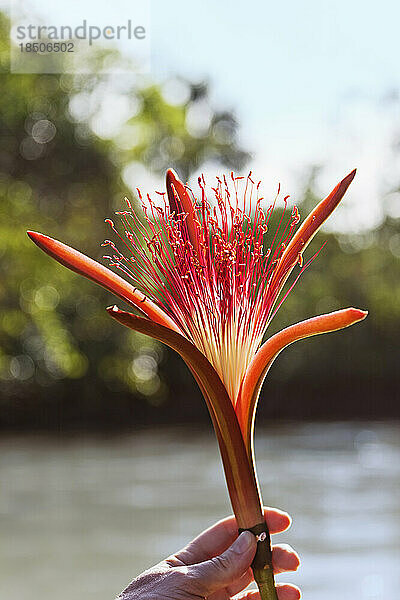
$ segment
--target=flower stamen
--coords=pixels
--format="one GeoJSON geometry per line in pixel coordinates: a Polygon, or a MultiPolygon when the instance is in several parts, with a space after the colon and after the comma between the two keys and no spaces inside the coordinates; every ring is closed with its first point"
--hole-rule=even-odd
{"type": "Polygon", "coordinates": [[[213,201],[208,200],[204,176],[198,179],[201,195],[200,201],[180,182],[172,171],[167,172],[167,188],[168,206],[162,193],[164,207],[157,206],[148,195],[146,205],[140,192],[144,217],[142,222],[128,202],[128,211],[119,212],[126,235],[119,234],[111,220],[106,221],[129,251],[130,257],[125,257],[108,239],[104,244],[113,248],[113,255],[104,258],[131,278],[144,294],[161,307],[185,334],[211,362],[225,384],[231,399],[235,404],[243,377],[249,363],[260,345],[271,316],[275,295],[271,289],[271,280],[299,220],[298,209],[294,207],[284,227],[288,196],[283,199],[284,208],[271,243],[267,247],[266,240],[270,219],[280,192],[280,187],[272,204],[264,211],[259,193],[260,182],[255,185],[250,173],[247,178],[231,176],[231,186],[226,177],[217,180],[213,201]]]}

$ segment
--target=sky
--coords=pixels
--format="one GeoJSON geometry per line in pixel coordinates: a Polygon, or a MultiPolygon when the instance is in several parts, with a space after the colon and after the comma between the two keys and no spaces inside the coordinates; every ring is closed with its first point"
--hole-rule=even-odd
{"type": "MultiPolygon", "coordinates": [[[[285,192],[296,198],[312,165],[322,165],[317,180],[318,193],[324,194],[349,171],[357,167],[357,177],[334,221],[334,226],[349,230],[356,230],[376,225],[382,217],[382,197],[398,186],[400,161],[394,151],[399,120],[399,102],[395,95],[400,88],[400,37],[397,32],[400,21],[400,3],[395,0],[284,0],[278,2],[255,0],[237,3],[228,0],[193,2],[178,0],[142,0],[141,4],[150,4],[151,76],[159,82],[178,74],[195,81],[206,80],[210,83],[213,104],[219,108],[233,109],[239,118],[242,143],[253,155],[250,167],[272,192],[280,181],[285,192]]],[[[122,20],[135,19],[135,0],[115,0],[111,2],[84,0],[74,3],[63,0],[30,0],[30,5],[39,13],[66,23],[75,18],[122,20]]],[[[393,213],[399,212],[399,194],[391,194],[386,201],[393,213]]],[[[122,50],[129,53],[132,47],[127,41],[122,50]]]]}

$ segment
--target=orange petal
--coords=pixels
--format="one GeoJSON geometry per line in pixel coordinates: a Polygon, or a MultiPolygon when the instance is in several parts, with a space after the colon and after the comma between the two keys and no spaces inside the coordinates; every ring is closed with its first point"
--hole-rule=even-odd
{"type": "Polygon", "coordinates": [[[355,176],[356,168],[340,182],[336,186],[329,195],[318,204],[305,220],[295,234],[283,253],[273,274],[269,286],[272,291],[276,288],[276,297],[295,266],[299,261],[304,251],[322,225],[338,205],[355,176]]]}
{"type": "Polygon", "coordinates": [[[178,352],[191,370],[203,393],[212,419],[219,443],[228,487],[233,509],[237,519],[239,527],[247,528],[263,521],[263,517],[257,481],[252,463],[247,454],[236,415],[229,397],[223,384],[217,373],[208,360],[191,342],[177,332],[156,323],[121,310],[115,306],[107,308],[108,313],[120,323],[134,330],[147,335],[164,343],[178,352]]]}
{"type": "Polygon", "coordinates": [[[40,248],[61,264],[95,282],[112,292],[125,301],[133,305],[151,319],[176,331],[181,331],[175,323],[166,313],[150,300],[140,291],[106,267],[76,250],[52,238],[37,232],[29,231],[27,233],[30,238],[40,248]]]}
{"type": "Polygon", "coordinates": [[[197,222],[195,210],[192,200],[186,189],[185,185],[179,179],[176,174],[172,169],[168,169],[166,173],[166,183],[167,191],[171,212],[180,213],[187,213],[186,224],[190,241],[194,249],[198,252],[199,250],[199,246],[197,228],[197,222]]]}
{"type": "Polygon", "coordinates": [[[256,408],[261,386],[268,371],[274,360],[285,347],[298,340],[319,334],[331,332],[350,326],[366,318],[368,312],[353,308],[348,308],[311,318],[293,325],[279,332],[266,341],[257,352],[250,364],[246,372],[239,395],[235,410],[240,424],[247,450],[251,455],[254,423],[256,408]]]}

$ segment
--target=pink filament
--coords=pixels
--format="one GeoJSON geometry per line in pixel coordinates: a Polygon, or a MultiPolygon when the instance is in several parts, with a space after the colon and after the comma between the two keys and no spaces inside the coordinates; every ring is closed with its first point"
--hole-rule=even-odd
{"type": "Polygon", "coordinates": [[[234,402],[243,372],[262,341],[276,298],[276,292],[270,285],[272,275],[299,221],[299,214],[295,206],[284,225],[288,199],[284,198],[284,209],[278,226],[268,246],[266,238],[270,219],[277,197],[267,211],[263,210],[257,188],[250,176],[246,179],[233,177],[230,185],[225,177],[217,180],[212,204],[207,199],[204,178],[199,179],[201,199],[193,202],[192,224],[189,237],[187,223],[188,213],[176,213],[176,206],[169,208],[164,194],[163,206],[159,207],[148,197],[146,206],[143,202],[144,220],[142,222],[128,201],[128,210],[119,213],[125,230],[123,234],[119,233],[112,221],[108,222],[125,248],[125,255],[108,239],[104,244],[112,249],[108,258],[111,264],[127,274],[141,290],[170,316],[185,334],[209,359],[223,378],[227,377],[225,372],[227,363],[237,373],[228,385],[234,402]]]}

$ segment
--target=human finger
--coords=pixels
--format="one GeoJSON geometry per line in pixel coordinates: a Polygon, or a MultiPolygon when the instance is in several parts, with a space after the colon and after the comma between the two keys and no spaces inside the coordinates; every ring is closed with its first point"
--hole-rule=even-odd
{"type": "MultiPolygon", "coordinates": [[[[221,520],[203,532],[198,536],[187,546],[173,556],[179,561],[187,565],[206,560],[221,553],[229,547],[237,537],[238,533],[236,520],[234,515],[221,520]]],[[[264,507],[264,516],[271,534],[279,533],[289,528],[291,523],[291,517],[285,512],[276,508],[264,507]]]]}
{"type": "Polygon", "coordinates": [[[300,559],[296,551],[288,544],[281,544],[273,546],[272,551],[272,559],[273,563],[274,573],[280,573],[288,571],[296,571],[300,565],[300,559]]]}
{"type": "MultiPolygon", "coordinates": [[[[300,560],[298,555],[290,545],[286,544],[281,544],[273,547],[272,555],[274,571],[276,573],[282,573],[288,571],[296,571],[300,564],[300,560]]],[[[234,596],[243,590],[254,580],[252,571],[249,568],[241,577],[230,584],[219,594],[219,598],[225,598],[234,596]]],[[[212,597],[212,600],[219,600],[216,598],[212,597]]],[[[285,595],[285,589],[281,592],[285,595]]]]}
{"type": "MultiPolygon", "coordinates": [[[[277,593],[279,600],[299,600],[301,597],[301,593],[300,589],[296,586],[292,584],[277,584],[276,587],[277,593]]],[[[256,590],[250,590],[236,596],[235,600],[260,600],[260,593],[256,590]]]]}
{"type": "Polygon", "coordinates": [[[257,544],[255,537],[250,532],[246,531],[240,535],[228,549],[221,554],[208,560],[185,567],[189,576],[189,580],[194,592],[201,596],[207,597],[221,589],[225,589],[247,572],[253,560],[257,544]]]}

